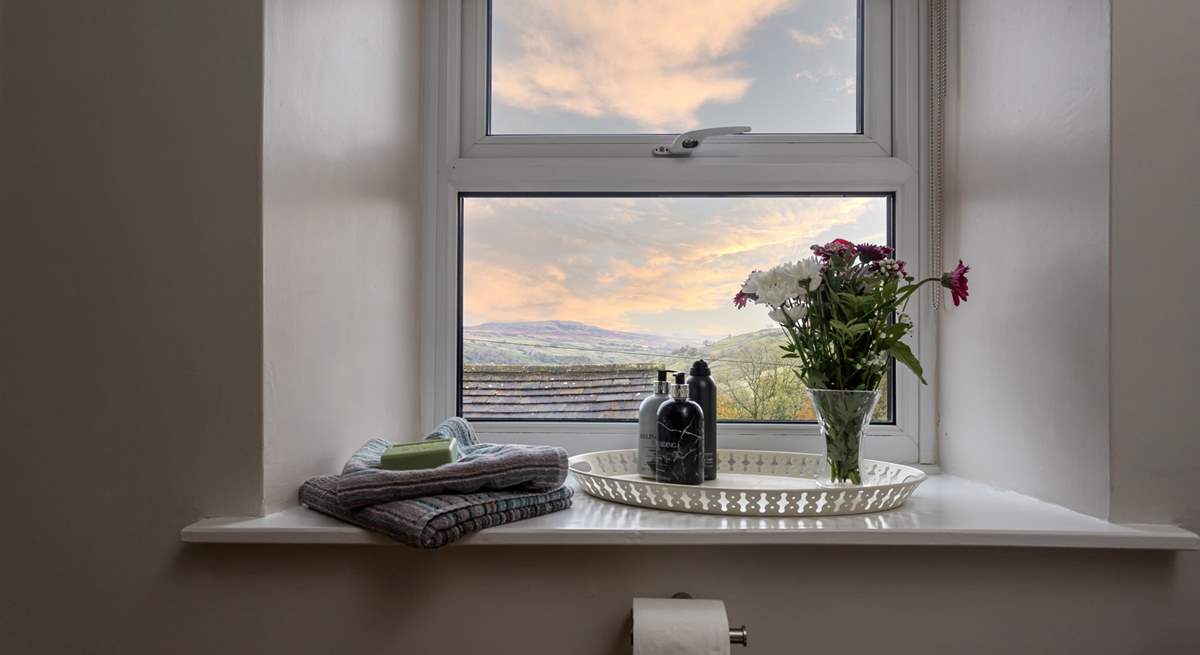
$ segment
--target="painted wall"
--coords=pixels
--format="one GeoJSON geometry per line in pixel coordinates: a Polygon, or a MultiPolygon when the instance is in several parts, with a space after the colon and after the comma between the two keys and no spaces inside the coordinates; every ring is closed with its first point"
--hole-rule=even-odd
{"type": "Polygon", "coordinates": [[[349,453],[370,437],[415,439],[418,420],[417,323],[411,309],[418,305],[419,217],[417,161],[419,126],[419,52],[417,3],[381,0],[337,4],[320,0],[271,0],[266,2],[263,157],[264,413],[264,503],[267,513],[295,503],[297,481],[339,468],[349,453]]]}
{"type": "Polygon", "coordinates": [[[945,248],[947,267],[962,259],[972,266],[970,302],[942,310],[940,368],[940,460],[947,471],[1035,496],[1099,516],[1108,514],[1108,349],[1109,5],[1096,0],[1024,0],[1008,2],[965,0],[958,4],[957,66],[951,86],[959,117],[949,136],[952,159],[945,248]]]}
{"type": "MultiPolygon", "coordinates": [[[[1200,252],[1200,202],[1195,183],[1200,164],[1200,75],[1200,45],[1191,30],[1200,23],[1200,2],[1118,0],[1113,6],[1112,84],[1111,349],[1111,513],[1114,520],[1181,523],[1194,531],[1200,529],[1200,418],[1193,386],[1200,375],[1200,350],[1194,343],[1200,316],[1200,294],[1196,293],[1188,255],[1173,254],[1200,252]]],[[[1169,582],[1193,613],[1200,604],[1200,553],[1178,557],[1169,582]]],[[[1176,629],[1200,645],[1200,629],[1180,621],[1176,629]]]]}
{"type": "Polygon", "coordinates": [[[1200,252],[1200,199],[1196,184],[1200,163],[1200,48],[1191,30],[1200,24],[1200,3],[1156,0],[1146,3],[1123,1],[1114,5],[1113,82],[1112,265],[1112,383],[1111,430],[1113,514],[1118,520],[1169,521],[1200,525],[1200,423],[1195,385],[1200,376],[1200,351],[1195,342],[1200,325],[1200,295],[1195,291],[1194,253],[1200,252]]]}
{"type": "MultiPolygon", "coordinates": [[[[186,547],[178,541],[178,528],[205,514],[254,511],[259,506],[262,374],[259,283],[263,262],[258,192],[267,182],[258,162],[261,118],[262,9],[245,2],[34,3],[0,0],[0,253],[0,284],[4,284],[0,429],[6,526],[0,560],[0,652],[9,653],[548,653],[624,653],[629,597],[679,591],[726,598],[733,620],[751,626],[751,651],[765,653],[842,649],[847,643],[900,653],[1188,652],[1200,647],[1193,611],[1200,603],[1196,556],[1063,550],[864,548],[456,548],[432,554],[391,547],[186,547]],[[88,460],[67,458],[68,448],[87,448],[88,460]]],[[[1174,486],[1164,502],[1117,492],[1113,504],[1135,513],[1175,512],[1187,527],[1200,528],[1195,501],[1181,498],[1193,469],[1176,460],[1161,475],[1174,486]]],[[[396,37],[416,40],[416,23],[396,18],[396,37]]],[[[1124,22],[1119,10],[1114,28],[1118,58],[1124,22]]],[[[1153,6],[1127,20],[1154,21],[1153,6]]],[[[1171,51],[1173,66],[1182,70],[1188,58],[1171,51]]]]}

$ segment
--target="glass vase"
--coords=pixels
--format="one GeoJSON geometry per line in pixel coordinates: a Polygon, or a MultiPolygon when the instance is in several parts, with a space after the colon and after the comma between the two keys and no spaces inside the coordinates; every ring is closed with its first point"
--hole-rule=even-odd
{"type": "Polygon", "coordinates": [[[822,389],[809,389],[808,393],[817,418],[825,449],[818,475],[818,484],[823,487],[850,487],[862,484],[861,449],[862,438],[870,421],[881,391],[853,391],[822,389]]]}

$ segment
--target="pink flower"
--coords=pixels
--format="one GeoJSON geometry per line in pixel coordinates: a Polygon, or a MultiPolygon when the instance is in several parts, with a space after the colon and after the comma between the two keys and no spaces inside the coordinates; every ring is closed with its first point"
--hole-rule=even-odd
{"type": "Polygon", "coordinates": [[[941,281],[942,286],[951,290],[952,297],[954,305],[958,306],[961,301],[966,301],[968,296],[968,280],[966,276],[970,269],[960,260],[957,266],[952,272],[942,274],[941,281]]]}
{"type": "Polygon", "coordinates": [[[823,260],[827,261],[835,255],[842,257],[847,256],[852,257],[857,254],[857,247],[851,242],[845,239],[838,238],[824,245],[813,245],[811,248],[815,254],[823,260]]]}
{"type": "Polygon", "coordinates": [[[747,304],[749,299],[748,295],[742,292],[738,292],[733,299],[734,304],[738,309],[744,308],[747,304]]]}

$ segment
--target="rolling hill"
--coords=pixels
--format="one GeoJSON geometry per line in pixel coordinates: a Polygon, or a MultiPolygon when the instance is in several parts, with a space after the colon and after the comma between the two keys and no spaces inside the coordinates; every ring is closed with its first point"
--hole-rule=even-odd
{"type": "Polygon", "coordinates": [[[782,336],[779,330],[771,329],[736,335],[715,341],[699,344],[657,335],[611,330],[572,321],[538,321],[534,322],[489,323],[463,327],[463,361],[465,365],[527,365],[631,363],[653,363],[674,369],[682,368],[699,358],[707,359],[718,372],[733,360],[743,359],[748,351],[775,353],[782,336]]]}

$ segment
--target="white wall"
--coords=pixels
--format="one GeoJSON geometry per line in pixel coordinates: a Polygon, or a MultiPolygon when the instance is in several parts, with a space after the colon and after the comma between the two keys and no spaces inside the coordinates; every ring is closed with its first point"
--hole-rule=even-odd
{"type": "Polygon", "coordinates": [[[416,326],[412,309],[418,305],[419,219],[417,155],[419,131],[419,76],[418,3],[383,0],[343,3],[314,0],[271,0],[266,3],[263,187],[264,281],[264,509],[268,512],[294,504],[299,481],[338,468],[350,451],[375,435],[400,440],[418,437],[416,326]]]}
{"type": "Polygon", "coordinates": [[[1196,288],[1196,253],[1200,253],[1200,49],[1194,30],[1200,25],[1200,3],[1156,0],[1149,2],[1121,1],[1114,8],[1113,81],[1112,291],[1112,406],[1112,513],[1117,520],[1185,522],[1200,527],[1200,414],[1196,386],[1200,376],[1200,295],[1196,288]]]}
{"type": "Polygon", "coordinates": [[[970,301],[959,307],[948,306],[942,311],[940,367],[940,459],[946,471],[1023,492],[1102,517],[1108,514],[1108,338],[1109,6],[1098,0],[963,1],[959,3],[958,66],[952,85],[958,118],[948,141],[953,152],[945,250],[947,268],[961,258],[972,267],[970,301]]]}
{"type": "MultiPolygon", "coordinates": [[[[1194,624],[1200,593],[1196,554],[1020,549],[918,548],[454,548],[429,554],[396,547],[183,546],[177,530],[204,514],[253,511],[259,507],[262,403],[259,221],[262,13],[253,3],[179,0],[43,3],[0,0],[0,285],[4,285],[0,429],[5,531],[0,562],[0,653],[475,653],[623,654],[630,596],[686,592],[726,598],[733,619],[751,626],[751,652],[833,651],[849,643],[897,653],[1088,653],[1195,652],[1200,643],[1194,624]]],[[[1195,496],[1176,493],[1188,486],[1193,464],[1176,459],[1159,474],[1174,488],[1156,508],[1133,495],[1114,473],[1114,507],[1176,515],[1191,529],[1200,529],[1195,496]]],[[[1114,23],[1119,57],[1125,21],[1181,20],[1174,13],[1151,7],[1114,23]]],[[[1157,41],[1138,60],[1169,54],[1179,71],[1192,59],[1157,41]]],[[[415,27],[405,22],[392,36],[415,40],[415,27]]],[[[1188,453],[1174,439],[1159,443],[1173,456],[1188,453]]]]}

